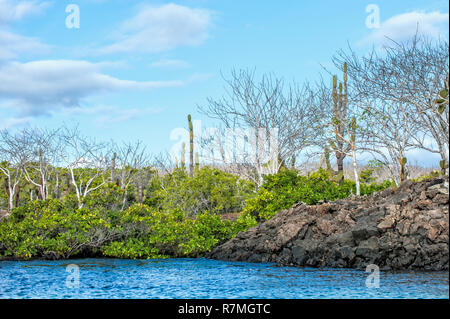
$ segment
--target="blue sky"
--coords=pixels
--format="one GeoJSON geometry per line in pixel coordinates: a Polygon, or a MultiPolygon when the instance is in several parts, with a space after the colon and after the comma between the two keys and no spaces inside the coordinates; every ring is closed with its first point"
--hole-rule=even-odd
{"type": "MultiPolygon", "coordinates": [[[[315,80],[324,65],[331,68],[330,58],[338,49],[346,47],[348,43],[361,53],[381,43],[385,35],[400,40],[414,34],[417,21],[422,32],[434,37],[448,37],[449,9],[447,1],[297,1],[262,1],[190,0],[174,2],[118,0],[24,1],[0,0],[0,128],[16,129],[26,125],[49,127],[78,123],[84,133],[105,140],[111,139],[128,141],[142,140],[152,154],[170,149],[175,142],[170,140],[170,134],[175,128],[187,126],[186,116],[190,113],[206,127],[212,123],[197,111],[197,106],[205,103],[207,97],[220,97],[224,91],[224,84],[220,74],[226,74],[233,68],[255,68],[258,73],[273,72],[288,80],[315,80]],[[381,24],[379,29],[369,29],[366,25],[366,6],[376,4],[380,11],[381,24]],[[77,4],[80,10],[80,28],[66,28],[66,6],[70,4],[77,4]]],[[[416,160],[427,165],[434,157],[415,154],[416,160]]]]}

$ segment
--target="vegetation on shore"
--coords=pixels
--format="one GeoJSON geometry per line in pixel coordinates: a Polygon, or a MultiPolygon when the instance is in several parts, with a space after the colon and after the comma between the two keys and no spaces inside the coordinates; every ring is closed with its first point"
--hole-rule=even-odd
{"type": "MultiPolygon", "coordinates": [[[[155,177],[149,185],[154,195],[140,204],[134,196],[136,190],[131,187],[128,191],[128,207],[122,211],[116,208],[121,207],[124,191],[115,184],[110,183],[87,196],[80,208],[76,196],[70,195],[60,199],[34,200],[12,210],[11,215],[0,224],[0,257],[25,259],[34,258],[45,258],[56,259],[83,256],[98,256],[127,258],[196,257],[209,251],[216,245],[234,237],[237,233],[256,225],[261,220],[268,219],[279,210],[290,207],[293,203],[304,201],[313,204],[325,198],[331,200],[348,197],[355,188],[355,182],[347,181],[341,185],[323,169],[306,176],[299,176],[297,171],[285,169],[276,175],[267,176],[260,190],[255,193],[251,183],[217,169],[205,167],[192,176],[179,169],[163,177],[155,177]],[[244,211],[237,219],[228,220],[223,217],[232,212],[237,212],[244,211]],[[166,185],[155,190],[156,185],[166,185]]],[[[390,182],[379,184],[363,184],[362,188],[366,194],[388,187],[390,182]]]]}
{"type": "Polygon", "coordinates": [[[384,48],[384,54],[375,51],[368,57],[359,57],[352,52],[339,51],[332,61],[343,74],[341,81],[334,75],[329,82],[284,85],[284,80],[267,74],[258,82],[253,71],[233,71],[231,80],[226,80],[228,95],[218,99],[208,99],[207,106],[199,109],[209,117],[220,121],[225,132],[234,131],[233,136],[224,136],[218,127],[211,136],[196,136],[192,116],[188,115],[189,167],[186,160],[186,141],[181,144],[181,156],[169,164],[159,156],[150,161],[141,142],[130,144],[104,143],[82,135],[77,128],[62,127],[52,130],[27,128],[16,132],[8,130],[0,131],[0,258],[65,258],[81,256],[103,256],[124,258],[190,257],[202,255],[215,246],[298,202],[313,204],[325,199],[330,201],[355,195],[362,196],[391,187],[395,187],[410,178],[407,154],[413,149],[440,155],[439,168],[433,175],[448,175],[449,98],[448,41],[429,42],[416,36],[407,43],[384,48]],[[362,153],[372,155],[373,159],[363,171],[358,165],[357,156],[362,153]],[[313,172],[304,170],[298,162],[303,159],[307,162],[312,159],[320,168],[313,172]],[[387,180],[375,182],[374,173],[381,166],[390,173],[387,180]],[[345,177],[344,160],[351,158],[352,180],[345,177]],[[201,154],[196,149],[200,144],[206,151],[201,154]],[[270,155],[261,154],[268,147],[270,155]]]}

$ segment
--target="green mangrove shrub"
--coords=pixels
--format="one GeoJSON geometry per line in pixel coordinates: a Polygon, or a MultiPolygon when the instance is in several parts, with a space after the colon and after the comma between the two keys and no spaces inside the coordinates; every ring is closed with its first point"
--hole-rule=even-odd
{"type": "MultiPolygon", "coordinates": [[[[305,176],[299,175],[297,171],[286,169],[281,170],[279,174],[265,176],[263,184],[255,197],[251,198],[247,201],[243,211],[244,218],[253,218],[258,222],[270,219],[274,215],[280,210],[289,208],[296,203],[303,202],[309,205],[317,204],[321,200],[333,200],[346,198],[355,193],[355,182],[350,180],[336,181],[332,173],[321,168],[320,169],[305,176]]],[[[382,190],[393,185],[389,180],[379,184],[374,183],[368,184],[361,183],[361,195],[365,195],[382,190]]]]}

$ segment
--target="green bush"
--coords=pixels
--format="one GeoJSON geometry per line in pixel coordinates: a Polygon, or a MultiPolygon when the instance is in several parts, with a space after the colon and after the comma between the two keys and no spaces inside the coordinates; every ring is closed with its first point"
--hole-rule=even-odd
{"type": "Polygon", "coordinates": [[[171,174],[166,175],[159,183],[165,187],[155,187],[154,195],[147,199],[145,203],[156,208],[162,212],[178,209],[182,211],[188,216],[193,216],[206,211],[212,213],[220,214],[238,212],[242,211],[246,199],[250,197],[253,193],[254,187],[253,183],[238,178],[240,177],[219,170],[207,167],[203,167],[194,176],[190,177],[180,169],[171,174]]]}
{"type": "MultiPolygon", "coordinates": [[[[253,218],[258,222],[269,219],[279,211],[283,209],[287,209],[296,203],[303,202],[309,205],[317,204],[318,201],[326,199],[331,201],[348,197],[352,193],[356,193],[355,181],[345,180],[340,184],[334,180],[332,175],[324,169],[320,169],[305,176],[300,176],[296,170],[283,169],[281,172],[275,175],[269,175],[264,178],[264,182],[257,195],[247,201],[244,211],[245,218],[253,218]]],[[[386,181],[380,184],[361,184],[361,195],[369,194],[390,187],[392,182],[386,181]]]]}
{"type": "Polygon", "coordinates": [[[371,183],[375,181],[376,179],[377,178],[373,177],[373,174],[375,170],[375,169],[370,167],[361,171],[359,176],[361,183],[371,183]]]}
{"type": "Polygon", "coordinates": [[[418,182],[428,179],[436,178],[440,176],[440,172],[436,170],[432,170],[430,173],[426,174],[422,174],[416,178],[415,179],[411,179],[413,180],[411,181],[418,182]]]}
{"type": "Polygon", "coordinates": [[[33,257],[58,258],[67,258],[82,253],[86,250],[93,252],[105,242],[116,235],[116,231],[110,221],[110,216],[114,214],[103,209],[73,208],[73,203],[52,199],[45,201],[33,201],[19,208],[14,209],[10,218],[0,224],[0,254],[6,257],[10,256],[27,259],[33,257]]]}
{"type": "Polygon", "coordinates": [[[374,159],[376,160],[369,160],[365,169],[360,172],[360,176],[359,176],[361,184],[362,183],[369,184],[374,182],[377,178],[372,175],[378,170],[381,169],[384,165],[381,161],[374,159]]]}
{"type": "MultiPolygon", "coordinates": [[[[113,183],[109,183],[104,185],[100,188],[88,194],[84,201],[83,200],[84,207],[91,209],[92,208],[101,207],[108,210],[120,210],[123,205],[125,194],[125,190],[121,189],[120,187],[113,183]]],[[[130,195],[127,195],[127,199],[130,199],[130,195]]]]}
{"type": "Polygon", "coordinates": [[[121,225],[127,229],[126,237],[120,241],[116,241],[104,246],[103,251],[106,256],[125,258],[143,258],[174,257],[189,257],[198,256],[210,250],[216,245],[231,238],[236,235],[240,228],[234,226],[233,222],[221,220],[220,216],[207,212],[199,214],[194,218],[185,218],[181,211],[175,211],[162,213],[154,210],[146,205],[134,205],[122,214],[121,225]]]}
{"type": "MultiPolygon", "coordinates": [[[[84,199],[83,208],[79,208],[76,195],[65,195],[63,199],[55,199],[28,201],[21,206],[12,210],[11,216],[0,223],[0,257],[9,257],[27,259],[36,257],[56,259],[75,257],[105,256],[119,258],[133,258],[197,257],[209,251],[215,246],[234,237],[238,233],[256,225],[261,221],[269,219],[281,209],[286,209],[299,201],[312,205],[325,198],[331,200],[348,197],[356,189],[353,181],[345,180],[339,185],[327,171],[321,169],[306,176],[300,176],[297,171],[283,169],[279,174],[266,176],[258,192],[254,193],[254,185],[235,176],[216,169],[206,167],[197,171],[192,177],[187,175],[182,168],[162,177],[155,176],[146,188],[146,199],[144,204],[135,203],[132,197],[127,198],[130,207],[123,206],[125,191],[114,184],[108,184],[91,193],[84,199]],[[244,212],[234,221],[223,220],[220,214],[240,212],[244,212]]],[[[361,184],[361,191],[363,195],[391,186],[390,181],[379,184],[361,184]]]]}
{"type": "Polygon", "coordinates": [[[160,212],[146,205],[138,204],[133,205],[123,212],[107,210],[100,207],[92,208],[77,208],[73,201],[67,202],[53,199],[45,201],[34,201],[24,206],[13,210],[11,217],[4,222],[0,223],[0,257],[11,257],[23,259],[38,257],[57,259],[79,256],[103,256],[121,258],[133,258],[193,257],[199,256],[210,250],[216,245],[231,238],[244,229],[242,223],[221,220],[219,215],[208,212],[200,213],[194,218],[185,217],[181,210],[176,210],[165,212],[160,212]]]}

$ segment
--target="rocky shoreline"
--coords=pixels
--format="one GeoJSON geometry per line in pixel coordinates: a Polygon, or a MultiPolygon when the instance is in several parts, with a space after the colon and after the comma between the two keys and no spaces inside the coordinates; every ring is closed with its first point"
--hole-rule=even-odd
{"type": "Polygon", "coordinates": [[[407,181],[394,190],[388,189],[364,198],[347,199],[310,206],[300,203],[287,210],[281,211],[270,220],[239,234],[234,238],[212,250],[206,257],[212,259],[254,262],[274,262],[278,265],[308,267],[364,268],[370,264],[375,264],[383,270],[433,270],[440,271],[449,269],[449,198],[448,177],[417,182],[407,181]]]}

